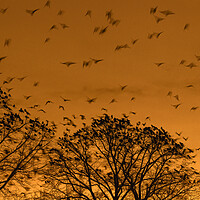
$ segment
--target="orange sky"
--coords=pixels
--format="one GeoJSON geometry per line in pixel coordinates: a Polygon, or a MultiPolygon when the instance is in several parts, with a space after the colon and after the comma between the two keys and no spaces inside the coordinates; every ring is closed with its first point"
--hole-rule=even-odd
{"type": "Polygon", "coordinates": [[[0,62],[0,69],[2,81],[10,77],[18,77],[28,76],[21,82],[15,78],[9,85],[4,84],[5,88],[14,88],[11,92],[18,104],[29,107],[34,104],[39,104],[46,110],[46,114],[39,112],[42,117],[58,121],[62,121],[63,116],[84,114],[92,116],[102,113],[101,108],[107,108],[109,113],[113,113],[119,116],[123,113],[136,112],[136,116],[131,116],[135,123],[139,120],[144,121],[148,115],[151,119],[151,123],[159,127],[161,126],[173,133],[183,131],[183,137],[189,137],[187,144],[197,149],[200,145],[200,109],[189,111],[194,106],[200,106],[200,64],[194,55],[200,55],[200,28],[199,24],[200,14],[200,0],[140,0],[50,0],[50,7],[43,7],[48,0],[0,0],[0,9],[8,8],[4,14],[0,13],[0,57],[6,56],[8,57],[0,62]],[[105,13],[112,9],[113,18],[121,20],[118,26],[113,26],[106,20],[105,13]],[[83,60],[87,61],[92,58],[105,60],[86,68],[82,68],[83,60]],[[165,18],[157,24],[154,16],[150,14],[150,8],[158,6],[155,16],[165,18]],[[109,28],[104,34],[92,33],[96,26],[109,28]],[[198,67],[190,68],[179,64],[182,59],[186,60],[185,66],[194,62],[198,67]],[[148,35],[154,32],[164,32],[157,38],[148,39],[148,35]],[[166,17],[159,11],[170,10],[175,13],[166,17]],[[116,46],[126,44],[131,47],[115,51],[116,46]],[[76,64],[67,67],[60,62],[74,61],[76,64]],[[95,102],[90,104],[86,101],[88,97],[97,98],[95,102]],[[26,10],[40,9],[31,16],[26,10]],[[71,99],[71,102],[63,102],[60,96],[71,99]],[[5,39],[11,39],[9,46],[4,46],[5,39]],[[33,95],[27,102],[22,95],[33,95]],[[66,24],[70,28],[62,29],[60,23],[66,24]],[[87,10],[91,10],[91,18],[85,15],[87,10]],[[55,104],[44,105],[47,100],[51,100],[55,104]],[[120,85],[128,85],[122,92],[120,89],[120,85]],[[64,105],[65,111],[58,109],[58,105],[64,105]],[[130,44],[133,39],[139,39],[134,45],[130,44]],[[159,68],[154,63],[164,62],[159,68]],[[114,97],[118,102],[109,104],[114,97]],[[60,10],[64,11],[63,15],[56,15],[60,10]],[[37,87],[32,86],[36,81],[40,82],[37,87]],[[179,95],[180,101],[175,99],[173,95],[179,95]],[[172,106],[181,103],[177,110],[172,106]],[[172,98],[166,95],[172,90],[172,98]],[[51,38],[48,42],[44,44],[45,38],[51,38]],[[184,31],[185,24],[191,25],[184,31]],[[55,24],[57,29],[49,30],[55,24]],[[191,84],[195,86],[192,88],[186,88],[191,84]],[[135,97],[135,101],[130,101],[131,97],[135,97]]]}

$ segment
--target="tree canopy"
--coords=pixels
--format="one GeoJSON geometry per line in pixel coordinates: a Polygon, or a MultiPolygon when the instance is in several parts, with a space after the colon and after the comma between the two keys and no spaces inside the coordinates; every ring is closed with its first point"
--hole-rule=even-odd
{"type": "Polygon", "coordinates": [[[27,192],[30,188],[30,184],[33,180],[34,176],[38,173],[39,170],[45,167],[44,154],[46,153],[47,147],[51,140],[54,136],[56,129],[56,127],[48,122],[40,121],[39,118],[33,118],[29,112],[25,109],[19,109],[12,103],[12,99],[11,95],[0,89],[0,196],[6,197],[12,195],[17,189],[25,189],[27,192]]]}
{"type": "Polygon", "coordinates": [[[47,187],[53,188],[54,192],[59,192],[60,196],[59,198],[96,200],[99,199],[106,199],[121,200],[125,199],[144,200],[165,200],[188,199],[192,190],[199,182],[199,172],[196,171],[193,166],[195,155],[194,150],[187,147],[178,139],[173,137],[166,131],[162,128],[158,128],[152,125],[148,127],[139,123],[133,126],[127,116],[122,118],[118,118],[105,114],[97,118],[93,118],[91,125],[84,127],[73,133],[66,131],[63,137],[59,138],[57,147],[53,147],[49,153],[49,166],[45,173],[44,179],[47,187]]]}

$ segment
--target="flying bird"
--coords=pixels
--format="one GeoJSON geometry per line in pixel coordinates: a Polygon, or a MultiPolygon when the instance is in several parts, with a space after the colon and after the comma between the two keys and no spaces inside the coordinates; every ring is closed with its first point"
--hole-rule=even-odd
{"type": "Polygon", "coordinates": [[[194,85],[190,85],[192,84],[188,85],[185,87],[190,88],[194,87],[194,85]]]}
{"type": "Polygon", "coordinates": [[[33,96],[31,96],[29,94],[29,96],[24,95],[24,98],[27,100],[33,96]]]}
{"type": "Polygon", "coordinates": [[[158,6],[150,8],[150,14],[155,14],[157,10],[158,6]]]}
{"type": "Polygon", "coordinates": [[[172,15],[175,14],[175,13],[169,10],[164,10],[159,12],[161,13],[167,17],[168,15],[172,15]]]}
{"type": "Polygon", "coordinates": [[[67,67],[71,67],[69,66],[77,63],[68,61],[66,62],[61,62],[61,64],[63,64],[67,66],[67,67]]]}
{"type": "Polygon", "coordinates": [[[117,102],[117,100],[113,98],[110,102],[109,104],[117,102]]]}
{"type": "Polygon", "coordinates": [[[130,115],[131,114],[135,115],[136,113],[137,112],[130,111],[130,115]]]}
{"type": "Polygon", "coordinates": [[[62,109],[64,111],[65,110],[64,107],[65,106],[59,105],[59,109],[62,109]]]}
{"type": "Polygon", "coordinates": [[[6,56],[2,56],[4,57],[0,57],[0,62],[6,58],[8,57],[6,56]]]}
{"type": "Polygon", "coordinates": [[[69,99],[63,98],[64,97],[60,96],[61,99],[63,99],[64,102],[72,101],[69,99]]]}
{"type": "Polygon", "coordinates": [[[132,45],[136,45],[134,44],[140,39],[134,39],[136,40],[132,40],[131,44],[132,42],[132,45]]]}
{"type": "Polygon", "coordinates": [[[30,10],[26,9],[26,12],[32,16],[36,13],[39,9],[30,10]]]}
{"type": "Polygon", "coordinates": [[[83,66],[82,64],[83,68],[85,67],[87,67],[91,66],[92,62],[91,60],[87,61],[83,61],[83,66]]]}
{"type": "Polygon", "coordinates": [[[105,17],[106,15],[108,21],[109,20],[111,19],[113,14],[111,9],[110,11],[106,11],[105,17]]]}
{"type": "Polygon", "coordinates": [[[44,6],[45,7],[49,7],[49,9],[51,4],[50,0],[47,0],[47,1],[44,6]]]}
{"type": "Polygon", "coordinates": [[[195,56],[198,62],[199,60],[200,62],[200,56],[199,55],[195,55],[195,56]]]}
{"type": "Polygon", "coordinates": [[[133,97],[129,100],[132,101],[136,100],[135,99],[135,97],[133,97]]]}
{"type": "Polygon", "coordinates": [[[60,25],[63,29],[68,28],[69,28],[69,26],[63,23],[60,23],[60,25]]]}
{"type": "Polygon", "coordinates": [[[95,33],[99,31],[100,29],[99,25],[98,27],[95,27],[93,31],[93,33],[95,33]]]}
{"type": "Polygon", "coordinates": [[[45,43],[49,42],[51,40],[49,39],[51,38],[47,37],[44,42],[45,43]]]}
{"type": "Polygon", "coordinates": [[[5,39],[4,43],[4,47],[7,46],[9,46],[11,42],[11,39],[5,39]]]}
{"type": "Polygon", "coordinates": [[[165,19],[161,17],[159,17],[154,15],[154,16],[156,23],[158,23],[162,21],[163,20],[165,19]]]}
{"type": "Polygon", "coordinates": [[[46,101],[45,105],[50,104],[48,103],[53,103],[53,102],[49,100],[47,101],[46,101]]]}
{"type": "Polygon", "coordinates": [[[90,58],[94,63],[95,64],[96,64],[104,60],[105,59],[98,59],[90,58]]]}
{"type": "Polygon", "coordinates": [[[178,133],[179,132],[174,132],[179,136],[181,136],[182,132],[178,133]]]}
{"type": "Polygon", "coordinates": [[[87,102],[90,104],[95,102],[97,98],[87,98],[87,102]]]}
{"type": "Polygon", "coordinates": [[[90,10],[88,10],[85,15],[85,16],[89,16],[91,18],[92,11],[90,10]]]}
{"type": "Polygon", "coordinates": [[[187,138],[183,137],[183,138],[186,142],[188,140],[188,136],[187,138]]]}
{"type": "Polygon", "coordinates": [[[126,85],[122,86],[119,87],[121,87],[121,91],[122,91],[128,86],[126,85]]]}
{"type": "Polygon", "coordinates": [[[63,15],[65,11],[63,10],[59,10],[57,14],[58,15],[63,15]]]}
{"type": "Polygon", "coordinates": [[[190,25],[191,24],[186,23],[188,24],[185,24],[183,29],[186,30],[188,30],[190,25]]]}
{"type": "Polygon", "coordinates": [[[168,96],[170,96],[171,98],[172,94],[172,91],[169,91],[167,95],[168,96]]]}
{"type": "Polygon", "coordinates": [[[50,30],[50,31],[54,29],[58,29],[58,28],[55,24],[51,26],[49,30],[50,30]]]}
{"type": "Polygon", "coordinates": [[[175,98],[179,101],[180,100],[178,95],[175,95],[174,98],[175,98]]]}
{"type": "Polygon", "coordinates": [[[24,77],[16,78],[20,81],[22,81],[28,76],[25,76],[24,77]]]}
{"type": "Polygon", "coordinates": [[[131,48],[127,45],[129,44],[125,44],[123,45],[117,45],[115,49],[115,51],[118,51],[124,48],[131,48]]]}
{"type": "Polygon", "coordinates": [[[155,32],[153,33],[148,33],[147,37],[148,39],[152,39],[156,34],[155,32]]]}
{"type": "Polygon", "coordinates": [[[85,120],[87,118],[83,115],[80,115],[81,119],[81,120],[85,120]]]}
{"type": "Polygon", "coordinates": [[[108,26],[104,27],[103,26],[99,32],[99,35],[104,34],[107,30],[108,26]]]}
{"type": "Polygon", "coordinates": [[[163,32],[158,32],[160,33],[155,33],[156,38],[159,38],[160,36],[163,32]]]}
{"type": "Polygon", "coordinates": [[[116,25],[114,26],[118,26],[120,22],[120,20],[118,19],[112,19],[112,17],[109,23],[113,26],[116,25]]]}
{"type": "Polygon", "coordinates": [[[34,82],[33,86],[35,87],[39,85],[39,82],[34,82]]]}
{"type": "Polygon", "coordinates": [[[109,109],[103,108],[101,108],[101,110],[107,112],[108,110],[109,109]]]}
{"type": "Polygon", "coordinates": [[[7,12],[8,8],[1,8],[0,11],[0,13],[5,14],[7,12]]]}
{"type": "Polygon", "coordinates": [[[192,62],[189,64],[184,66],[189,68],[192,69],[193,67],[197,67],[198,66],[194,63],[192,62]]]}
{"type": "Polygon", "coordinates": [[[176,109],[182,104],[180,103],[175,105],[170,105],[172,106],[176,109]]]}
{"type": "Polygon", "coordinates": [[[191,108],[190,111],[194,111],[198,109],[200,107],[197,106],[195,106],[191,108]]]}
{"type": "Polygon", "coordinates": [[[164,62],[161,62],[157,63],[153,63],[159,67],[164,64],[164,62]]]}
{"type": "Polygon", "coordinates": [[[45,113],[47,112],[43,109],[39,109],[38,111],[45,113]]]}
{"type": "Polygon", "coordinates": [[[181,65],[185,64],[186,60],[182,59],[179,64],[181,65]]]}

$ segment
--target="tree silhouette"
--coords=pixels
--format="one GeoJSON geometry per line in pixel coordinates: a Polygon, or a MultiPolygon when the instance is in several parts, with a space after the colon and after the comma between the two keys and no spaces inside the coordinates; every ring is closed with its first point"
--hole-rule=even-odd
{"type": "Polygon", "coordinates": [[[58,140],[58,148],[52,148],[49,153],[49,167],[44,178],[46,182],[46,188],[48,183],[53,189],[63,195],[63,198],[74,199],[85,199],[89,200],[106,199],[121,200],[125,199],[144,200],[158,200],[187,199],[191,191],[199,182],[198,178],[199,174],[192,166],[195,157],[194,150],[188,148],[181,142],[174,138],[166,131],[162,128],[158,128],[154,126],[146,127],[139,123],[135,126],[133,126],[127,116],[121,119],[105,114],[97,118],[93,118],[90,126],[86,126],[73,133],[66,131],[63,137],[58,140]]]}
{"type": "Polygon", "coordinates": [[[32,182],[34,177],[45,165],[44,161],[44,156],[42,156],[46,151],[51,139],[52,139],[56,129],[54,125],[39,120],[39,118],[31,118],[31,114],[25,109],[17,109],[15,105],[12,103],[12,99],[11,95],[7,93],[0,89],[0,196],[4,197],[4,199],[16,191],[16,188],[23,189],[27,192],[30,188],[30,182],[32,182]]]}

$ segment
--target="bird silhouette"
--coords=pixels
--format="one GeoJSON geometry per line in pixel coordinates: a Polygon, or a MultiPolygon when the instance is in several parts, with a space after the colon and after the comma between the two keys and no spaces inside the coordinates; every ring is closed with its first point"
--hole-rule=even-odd
{"type": "Polygon", "coordinates": [[[37,81],[38,82],[34,82],[33,86],[35,87],[39,85],[39,82],[37,81]]]}
{"type": "Polygon", "coordinates": [[[150,14],[155,14],[157,10],[158,6],[150,8],[150,14]]]}
{"type": "Polygon", "coordinates": [[[186,142],[188,140],[188,136],[187,138],[183,137],[183,138],[186,142]]]}
{"type": "Polygon", "coordinates": [[[104,27],[102,27],[99,32],[99,35],[104,34],[107,30],[108,26],[104,27]]]}
{"type": "Polygon", "coordinates": [[[181,136],[182,132],[178,133],[179,132],[174,132],[179,136],[181,136]]]}
{"type": "Polygon", "coordinates": [[[157,32],[159,33],[155,33],[156,38],[159,38],[160,36],[163,32],[157,32]]]}
{"type": "Polygon", "coordinates": [[[64,106],[60,105],[59,104],[59,109],[62,109],[64,111],[65,110],[64,106]]]}
{"type": "Polygon", "coordinates": [[[195,86],[191,84],[186,86],[188,88],[193,88],[195,86]]]}
{"type": "Polygon", "coordinates": [[[164,64],[164,62],[160,62],[158,63],[154,63],[155,65],[159,67],[164,64]]]}
{"type": "Polygon", "coordinates": [[[69,28],[69,26],[63,23],[60,23],[60,25],[63,29],[68,28],[69,28]]]}
{"type": "Polygon", "coordinates": [[[110,102],[109,104],[117,102],[117,100],[113,98],[110,102]]]}
{"type": "Polygon", "coordinates": [[[131,43],[133,44],[131,45],[135,45],[135,43],[140,39],[135,39],[134,40],[133,39],[131,43]]]}
{"type": "Polygon", "coordinates": [[[148,39],[152,39],[156,34],[155,32],[151,33],[148,33],[147,37],[148,39]]]}
{"type": "Polygon", "coordinates": [[[107,112],[108,110],[109,109],[103,108],[101,108],[101,110],[107,112]]]}
{"type": "Polygon", "coordinates": [[[196,67],[198,66],[194,63],[192,62],[187,65],[184,66],[187,67],[191,69],[195,67],[196,67]]]}
{"type": "Polygon", "coordinates": [[[190,110],[190,111],[194,111],[198,109],[200,107],[196,106],[193,106],[190,110]]]}
{"type": "Polygon", "coordinates": [[[175,13],[169,10],[165,10],[161,11],[158,11],[167,17],[168,15],[172,15],[175,14],[175,13]]]}
{"type": "Polygon", "coordinates": [[[121,91],[122,91],[128,86],[126,85],[122,85],[124,86],[120,86],[121,91]]]}
{"type": "Polygon", "coordinates": [[[137,112],[130,111],[130,115],[131,114],[135,115],[136,113],[137,112]]]}
{"type": "Polygon", "coordinates": [[[176,95],[173,97],[179,101],[180,100],[178,95],[176,95]]]}
{"type": "Polygon", "coordinates": [[[57,14],[57,15],[61,15],[60,16],[64,14],[65,11],[63,10],[59,10],[57,14]]]}
{"type": "Polygon", "coordinates": [[[154,16],[156,23],[158,23],[162,21],[163,20],[165,19],[161,17],[159,17],[154,15],[154,16]]]}
{"type": "Polygon", "coordinates": [[[74,64],[77,64],[74,62],[66,61],[68,62],[61,62],[61,64],[63,64],[67,66],[68,67],[69,67],[74,64]]]}
{"type": "Polygon", "coordinates": [[[91,66],[92,62],[91,60],[87,61],[83,61],[83,65],[82,63],[83,68],[86,67],[87,67],[91,66]]]}
{"type": "Polygon", "coordinates": [[[88,96],[87,101],[89,104],[90,104],[95,102],[97,98],[89,98],[88,96]]]}
{"type": "Polygon", "coordinates": [[[87,118],[85,116],[81,114],[81,116],[80,114],[81,120],[85,120],[87,118]]]}
{"type": "Polygon", "coordinates": [[[185,24],[183,29],[186,30],[188,30],[190,25],[191,24],[186,23],[188,24],[185,24]]]}
{"type": "Polygon", "coordinates": [[[110,11],[106,11],[105,17],[106,15],[107,20],[110,20],[111,19],[113,14],[111,9],[110,11]]]}
{"type": "Polygon", "coordinates": [[[0,57],[0,62],[6,58],[8,57],[6,56],[2,56],[4,57],[0,57]]]}
{"type": "Polygon", "coordinates": [[[0,13],[5,14],[7,12],[8,8],[1,8],[0,11],[0,13]]]}
{"type": "Polygon", "coordinates": [[[91,18],[92,11],[91,10],[87,10],[86,14],[85,15],[85,16],[89,16],[91,18]]]}
{"type": "Polygon", "coordinates": [[[11,39],[5,39],[4,43],[4,47],[7,46],[9,46],[11,42],[11,39]]]}
{"type": "Polygon", "coordinates": [[[109,23],[113,26],[116,25],[114,26],[118,26],[120,22],[120,20],[118,19],[113,19],[111,18],[109,23]]]}
{"type": "Polygon", "coordinates": [[[185,64],[186,60],[182,59],[179,64],[181,65],[185,64]]]}
{"type": "Polygon", "coordinates": [[[26,9],[26,12],[32,16],[38,11],[40,10],[38,9],[31,10],[27,9],[26,9]]]}
{"type": "Polygon", "coordinates": [[[45,43],[49,42],[51,40],[49,39],[51,38],[47,37],[44,42],[45,43]]]}
{"type": "Polygon", "coordinates": [[[96,64],[104,60],[105,59],[98,59],[90,58],[94,63],[95,64],[96,64]]]}
{"type": "Polygon", "coordinates": [[[172,106],[176,109],[182,104],[180,102],[179,104],[171,105],[172,106]]]}
{"type": "Polygon", "coordinates": [[[128,44],[123,44],[125,45],[117,45],[115,49],[115,51],[118,51],[124,48],[130,48],[128,44]]]}
{"type": "Polygon", "coordinates": [[[29,96],[24,95],[24,98],[27,100],[31,98],[32,96],[29,95],[29,96]]]}
{"type": "Polygon", "coordinates": [[[46,101],[45,105],[52,103],[53,103],[53,102],[49,100],[47,101],[46,101]]]}
{"type": "Polygon", "coordinates": [[[43,109],[40,109],[37,111],[45,113],[47,112],[43,109]]]}
{"type": "Polygon", "coordinates": [[[198,62],[199,60],[200,62],[200,56],[199,55],[195,55],[195,56],[198,62]]]}
{"type": "Polygon", "coordinates": [[[135,97],[131,97],[130,101],[134,101],[136,98],[135,97]]]}
{"type": "Polygon", "coordinates": [[[58,29],[58,28],[55,24],[51,26],[49,30],[52,31],[50,30],[58,29]]]}
{"type": "Polygon", "coordinates": [[[93,33],[95,33],[99,31],[100,29],[100,27],[98,26],[96,26],[93,31],[93,33]]]}
{"type": "Polygon", "coordinates": [[[28,76],[25,76],[24,77],[16,78],[20,81],[22,81],[28,76]]]}
{"type": "Polygon", "coordinates": [[[52,1],[48,0],[47,1],[44,6],[45,7],[49,7],[50,9],[51,2],[52,1]]]}
{"type": "Polygon", "coordinates": [[[171,98],[172,94],[172,91],[169,91],[167,95],[168,96],[170,96],[171,98]]]}
{"type": "Polygon", "coordinates": [[[60,97],[64,102],[68,102],[72,100],[69,99],[63,98],[61,95],[60,97]]]}

